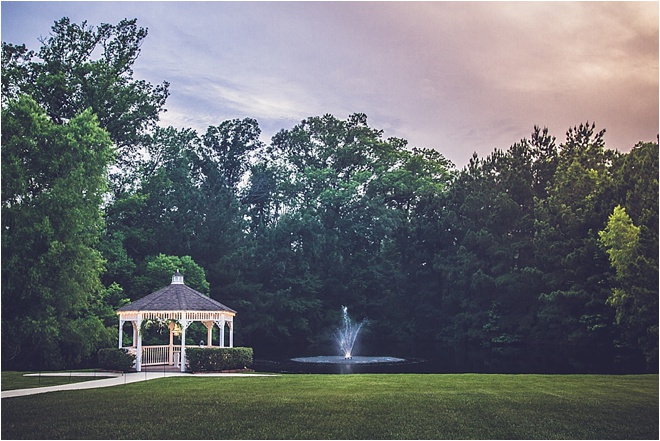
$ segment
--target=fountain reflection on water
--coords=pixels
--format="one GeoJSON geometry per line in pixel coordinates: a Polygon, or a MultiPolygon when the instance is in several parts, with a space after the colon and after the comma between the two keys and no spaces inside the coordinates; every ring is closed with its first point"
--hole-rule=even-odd
{"type": "Polygon", "coordinates": [[[376,356],[353,356],[353,349],[358,336],[359,332],[366,320],[359,323],[354,323],[350,318],[348,314],[348,308],[342,305],[342,326],[336,331],[336,342],[339,348],[341,356],[322,356],[293,358],[292,361],[303,363],[332,364],[357,364],[398,363],[406,360],[394,357],[376,356]]]}

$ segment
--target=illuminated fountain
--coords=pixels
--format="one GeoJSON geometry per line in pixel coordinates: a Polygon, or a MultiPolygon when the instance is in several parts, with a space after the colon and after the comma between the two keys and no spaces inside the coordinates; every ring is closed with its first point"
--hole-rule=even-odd
{"type": "Polygon", "coordinates": [[[336,341],[341,355],[335,356],[322,356],[293,358],[292,361],[303,363],[328,364],[340,364],[344,365],[386,363],[398,363],[406,360],[394,357],[374,356],[353,356],[353,349],[360,330],[367,320],[355,324],[350,318],[348,314],[348,308],[342,305],[342,326],[336,332],[336,341]]]}
{"type": "Polygon", "coordinates": [[[342,306],[343,316],[343,328],[340,328],[337,332],[337,343],[341,353],[344,357],[344,359],[352,359],[352,352],[358,334],[364,322],[357,324],[353,323],[348,315],[348,309],[346,306],[342,306]]]}

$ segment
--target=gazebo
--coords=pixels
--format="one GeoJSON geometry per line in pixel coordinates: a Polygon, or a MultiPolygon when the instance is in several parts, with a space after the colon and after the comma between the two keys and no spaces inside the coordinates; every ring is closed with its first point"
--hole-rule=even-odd
{"type": "Polygon", "coordinates": [[[180,365],[181,372],[185,372],[186,359],[185,333],[190,324],[196,321],[202,322],[208,330],[207,346],[212,346],[212,332],[214,324],[219,327],[219,347],[225,347],[225,327],[229,327],[229,347],[233,347],[233,321],[236,311],[185,285],[183,275],[177,270],[173,277],[170,285],[118,309],[119,321],[119,348],[123,348],[123,327],[126,322],[132,323],[133,332],[132,346],[127,349],[136,355],[136,370],[140,372],[143,366],[156,365],[180,365]],[[142,346],[142,336],[140,331],[144,321],[154,321],[169,327],[169,345],[149,346],[142,346]],[[181,335],[181,345],[173,345],[174,335],[181,335]]]}

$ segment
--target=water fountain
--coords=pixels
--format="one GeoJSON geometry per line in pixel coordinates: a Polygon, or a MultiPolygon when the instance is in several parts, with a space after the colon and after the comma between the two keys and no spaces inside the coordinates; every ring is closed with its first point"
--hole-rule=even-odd
{"type": "Polygon", "coordinates": [[[337,341],[340,351],[340,353],[344,355],[344,359],[352,359],[352,353],[356,338],[364,322],[360,322],[359,324],[354,324],[348,315],[348,309],[346,306],[342,306],[343,316],[343,322],[344,326],[337,331],[337,341]]]}
{"type": "Polygon", "coordinates": [[[353,351],[356,340],[362,327],[367,322],[354,323],[350,318],[348,314],[348,308],[342,305],[342,325],[336,332],[335,338],[340,354],[336,356],[325,356],[303,357],[293,358],[292,361],[302,363],[329,364],[338,364],[345,365],[364,364],[389,363],[398,363],[406,360],[394,357],[378,356],[354,356],[353,351]]]}

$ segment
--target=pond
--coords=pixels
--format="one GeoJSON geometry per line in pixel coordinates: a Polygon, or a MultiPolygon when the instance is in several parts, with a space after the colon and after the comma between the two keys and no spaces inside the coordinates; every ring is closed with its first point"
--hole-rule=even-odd
{"type": "MultiPolygon", "coordinates": [[[[403,361],[378,355],[379,362],[360,362],[345,360],[341,357],[298,357],[274,359],[270,360],[255,358],[253,370],[264,372],[332,374],[385,373],[490,373],[513,374],[533,373],[550,374],[616,374],[649,373],[643,361],[620,357],[616,354],[585,348],[524,348],[507,349],[479,348],[467,350],[445,349],[440,356],[413,357],[399,356],[403,361]],[[333,358],[335,362],[328,362],[323,359],[333,358]]],[[[355,359],[368,359],[369,355],[364,355],[355,359]]]]}

